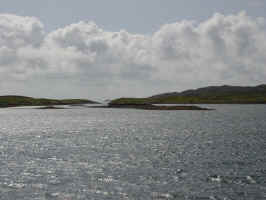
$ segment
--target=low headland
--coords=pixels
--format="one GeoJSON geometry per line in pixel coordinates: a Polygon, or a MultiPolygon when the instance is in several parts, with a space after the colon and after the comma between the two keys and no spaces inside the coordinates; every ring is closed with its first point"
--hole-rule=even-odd
{"type": "Polygon", "coordinates": [[[239,86],[231,86],[227,85],[219,86],[212,86],[191,90],[186,90],[182,92],[172,92],[160,94],[145,98],[121,98],[110,101],[106,107],[111,108],[129,108],[149,110],[211,110],[213,109],[204,108],[190,104],[266,104],[266,86],[264,83],[263,85],[243,87],[239,86]],[[166,104],[184,104],[182,105],[164,105],[166,104]]]}
{"type": "Polygon", "coordinates": [[[127,109],[133,109],[150,110],[187,110],[211,110],[213,109],[204,108],[197,106],[184,105],[176,106],[178,105],[173,106],[161,105],[156,105],[141,103],[114,103],[110,102],[107,106],[97,106],[93,108],[110,108],[127,109]]]}
{"type": "Polygon", "coordinates": [[[193,90],[186,90],[182,92],[172,92],[160,94],[145,98],[122,98],[116,99],[110,102],[112,104],[156,104],[266,104],[266,84],[260,85],[252,87],[230,86],[226,85],[222,86],[213,86],[201,88],[193,90]]]}
{"type": "Polygon", "coordinates": [[[39,109],[64,109],[58,105],[65,105],[80,106],[94,108],[124,108],[148,110],[211,110],[213,109],[204,108],[194,105],[197,104],[266,104],[266,83],[261,85],[244,87],[242,86],[231,86],[227,85],[221,86],[211,86],[197,89],[187,90],[180,92],[172,92],[160,94],[144,98],[122,98],[111,100],[107,105],[93,106],[88,106],[84,104],[100,104],[97,102],[85,99],[57,99],[37,98],[22,96],[0,96],[0,108],[23,106],[43,106],[39,109]],[[181,105],[166,105],[168,104],[183,104],[181,105]]]}
{"type": "Polygon", "coordinates": [[[62,105],[76,105],[93,104],[97,104],[97,102],[85,99],[63,99],[59,100],[57,99],[37,98],[22,96],[15,96],[10,95],[6,96],[0,96],[0,108],[14,107],[23,106],[46,106],[43,108],[51,109],[56,108],[53,106],[62,105]]]}

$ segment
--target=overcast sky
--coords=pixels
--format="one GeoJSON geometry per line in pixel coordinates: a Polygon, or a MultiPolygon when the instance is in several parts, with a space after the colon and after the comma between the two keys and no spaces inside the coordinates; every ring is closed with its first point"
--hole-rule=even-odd
{"type": "Polygon", "coordinates": [[[51,0],[41,1],[32,0],[22,1],[16,0],[0,1],[0,95],[15,94],[39,97],[72,98],[80,98],[101,99],[125,96],[133,96],[142,97],[164,92],[175,91],[212,85],[232,84],[237,85],[254,85],[266,83],[266,0],[227,0],[223,1],[213,0],[177,0],[173,1],[159,0],[132,1],[124,0],[108,1],[104,0],[90,1],[51,0]]]}

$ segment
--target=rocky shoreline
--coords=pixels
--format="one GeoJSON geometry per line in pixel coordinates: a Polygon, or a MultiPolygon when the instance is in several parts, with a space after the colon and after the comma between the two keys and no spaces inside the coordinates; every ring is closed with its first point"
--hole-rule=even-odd
{"type": "Polygon", "coordinates": [[[39,107],[35,109],[39,109],[42,110],[53,109],[69,109],[67,108],[55,106],[45,106],[43,107],[39,107]]]}
{"type": "Polygon", "coordinates": [[[127,109],[133,109],[150,110],[200,110],[204,111],[213,110],[213,109],[198,107],[200,106],[184,106],[186,105],[174,106],[158,105],[146,104],[108,104],[110,105],[102,106],[94,106],[90,108],[110,108],[127,109]]]}

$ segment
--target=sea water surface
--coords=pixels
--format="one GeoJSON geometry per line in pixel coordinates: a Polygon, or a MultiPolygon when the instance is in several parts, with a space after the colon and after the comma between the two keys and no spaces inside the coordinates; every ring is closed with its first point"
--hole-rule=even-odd
{"type": "Polygon", "coordinates": [[[7,200],[49,200],[122,199],[130,199],[147,200],[151,199],[206,200],[259,200],[266,199],[266,105],[205,105],[217,109],[213,111],[151,111],[128,109],[109,109],[76,107],[72,109],[54,110],[39,110],[31,108],[14,108],[0,109],[0,199],[7,200]]]}

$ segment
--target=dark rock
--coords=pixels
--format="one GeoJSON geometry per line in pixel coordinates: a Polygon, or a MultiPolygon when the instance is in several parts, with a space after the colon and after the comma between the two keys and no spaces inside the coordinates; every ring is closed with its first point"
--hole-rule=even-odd
{"type": "Polygon", "coordinates": [[[213,109],[203,108],[202,108],[198,106],[163,106],[154,105],[150,104],[110,104],[106,106],[96,106],[93,108],[109,108],[132,109],[150,110],[211,110],[213,109]]]}
{"type": "Polygon", "coordinates": [[[44,107],[40,107],[36,109],[66,109],[68,108],[60,107],[50,106],[46,106],[44,107]]]}

